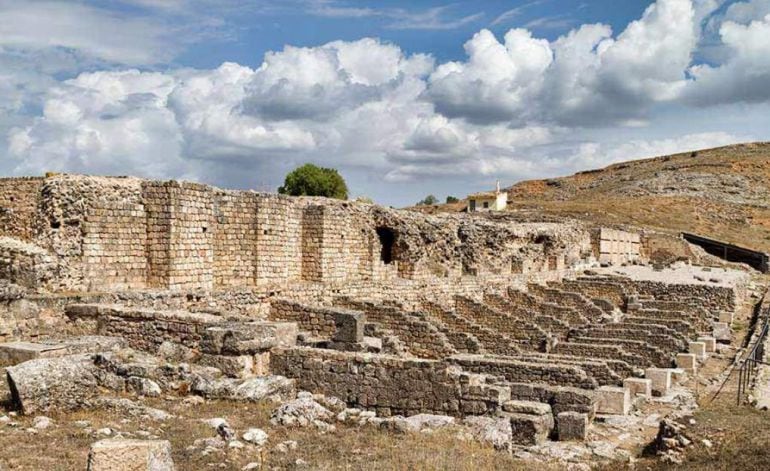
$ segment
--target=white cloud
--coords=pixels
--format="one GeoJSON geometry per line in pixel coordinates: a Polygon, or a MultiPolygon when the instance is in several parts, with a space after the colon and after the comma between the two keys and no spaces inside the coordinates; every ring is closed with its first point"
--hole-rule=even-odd
{"type": "Polygon", "coordinates": [[[770,16],[770,2],[754,1],[756,2],[733,4],[724,17],[729,18],[720,24],[719,32],[727,59],[721,64],[715,66],[704,64],[694,65],[689,69],[693,80],[685,94],[685,101],[699,105],[709,105],[739,102],[764,102],[770,100],[770,16]],[[750,15],[763,15],[755,18],[750,15]]]}
{"type": "Polygon", "coordinates": [[[440,65],[432,76],[427,94],[440,112],[452,117],[462,117],[474,122],[531,121],[591,125],[640,118],[651,104],[675,100],[686,85],[685,75],[698,39],[693,6],[689,0],[659,0],[646,10],[640,20],[633,22],[614,39],[610,27],[602,25],[585,25],[550,44],[545,40],[533,38],[528,30],[510,30],[501,44],[488,30],[482,30],[466,43],[467,62],[452,62],[440,65]]]}
{"type": "Polygon", "coordinates": [[[128,70],[120,72],[98,72],[81,75],[51,89],[43,104],[43,112],[31,125],[12,129],[9,134],[9,153],[16,165],[15,174],[38,174],[44,171],[70,171],[88,173],[124,173],[130,169],[133,173],[158,177],[179,173],[179,169],[184,166],[181,156],[181,135],[173,114],[166,106],[166,97],[174,85],[174,79],[165,75],[128,70]]]}
{"type": "Polygon", "coordinates": [[[6,0],[0,2],[0,45],[36,50],[59,47],[75,50],[85,56],[111,62],[126,64],[144,64],[159,63],[169,59],[178,51],[177,44],[171,39],[168,26],[153,19],[128,17],[82,4],[71,2],[17,2],[6,0]]]}

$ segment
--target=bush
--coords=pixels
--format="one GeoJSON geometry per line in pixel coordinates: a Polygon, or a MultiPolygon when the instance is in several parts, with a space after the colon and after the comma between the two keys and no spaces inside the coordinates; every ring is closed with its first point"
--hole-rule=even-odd
{"type": "Polygon", "coordinates": [[[446,201],[447,204],[455,203],[459,202],[459,199],[457,197],[451,196],[447,196],[446,201]]]}
{"type": "Polygon", "coordinates": [[[286,177],[283,186],[279,187],[278,192],[284,194],[295,196],[321,196],[339,199],[348,199],[348,188],[343,178],[335,169],[319,167],[312,164],[305,164],[289,173],[286,177]]]}

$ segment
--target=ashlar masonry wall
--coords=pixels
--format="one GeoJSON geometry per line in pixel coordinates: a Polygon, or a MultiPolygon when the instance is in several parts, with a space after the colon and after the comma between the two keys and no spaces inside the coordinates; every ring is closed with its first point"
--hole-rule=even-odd
{"type": "Polygon", "coordinates": [[[58,175],[41,179],[0,179],[0,234],[29,241],[49,252],[60,263],[54,290],[83,291],[112,291],[156,288],[183,291],[260,287],[278,288],[289,283],[316,282],[343,286],[348,283],[402,279],[428,280],[466,276],[515,277],[510,263],[513,256],[536,260],[546,256],[560,261],[531,276],[551,277],[571,267],[590,251],[588,232],[578,222],[540,225],[503,220],[478,219],[465,215],[426,215],[347,201],[223,190],[200,184],[171,181],[151,181],[128,177],[99,177],[75,175],[58,175]],[[14,185],[25,188],[28,194],[16,192],[14,185]]]}

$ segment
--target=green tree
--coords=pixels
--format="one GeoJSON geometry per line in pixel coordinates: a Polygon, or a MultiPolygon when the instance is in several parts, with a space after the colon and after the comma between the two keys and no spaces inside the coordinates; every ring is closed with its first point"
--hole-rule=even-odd
{"type": "Polygon", "coordinates": [[[344,180],[336,169],[319,167],[312,164],[305,164],[289,173],[285,178],[284,185],[278,188],[278,193],[296,196],[321,196],[339,199],[348,199],[348,189],[344,180]]]}
{"type": "Polygon", "coordinates": [[[446,201],[447,204],[460,202],[459,201],[459,199],[457,197],[451,196],[447,196],[446,201]]]}
{"type": "Polygon", "coordinates": [[[417,205],[434,205],[438,203],[438,199],[433,195],[428,195],[427,197],[417,203],[417,205]]]}

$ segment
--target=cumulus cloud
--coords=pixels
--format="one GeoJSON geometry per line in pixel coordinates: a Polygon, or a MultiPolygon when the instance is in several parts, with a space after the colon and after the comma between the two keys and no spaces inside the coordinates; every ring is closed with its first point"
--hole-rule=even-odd
{"type": "Polygon", "coordinates": [[[727,10],[719,27],[719,35],[727,58],[724,63],[715,66],[706,64],[693,65],[690,70],[693,81],[686,92],[684,98],[687,102],[701,106],[739,102],[764,102],[770,100],[770,28],[770,0],[755,0],[754,1],[734,4],[727,10]]]}
{"type": "Polygon", "coordinates": [[[43,112],[30,126],[13,128],[8,135],[8,153],[16,165],[16,174],[37,174],[43,171],[64,171],[88,173],[122,173],[129,169],[138,174],[158,177],[179,173],[178,169],[184,165],[181,158],[181,136],[173,114],[166,106],[166,97],[175,84],[173,78],[160,74],[130,70],[118,72],[99,72],[83,74],[50,90],[43,104],[43,112]]]}
{"type": "Polygon", "coordinates": [[[690,0],[659,0],[645,10],[642,18],[629,24],[623,32],[613,39],[611,28],[602,24],[585,25],[556,40],[553,44],[533,37],[528,30],[510,30],[501,44],[488,30],[483,30],[466,44],[467,62],[452,62],[441,65],[431,77],[427,96],[436,106],[437,110],[448,116],[465,118],[472,122],[527,121],[554,122],[566,124],[598,124],[639,117],[651,104],[674,100],[686,85],[685,74],[698,38],[693,5],[690,0]]]}

